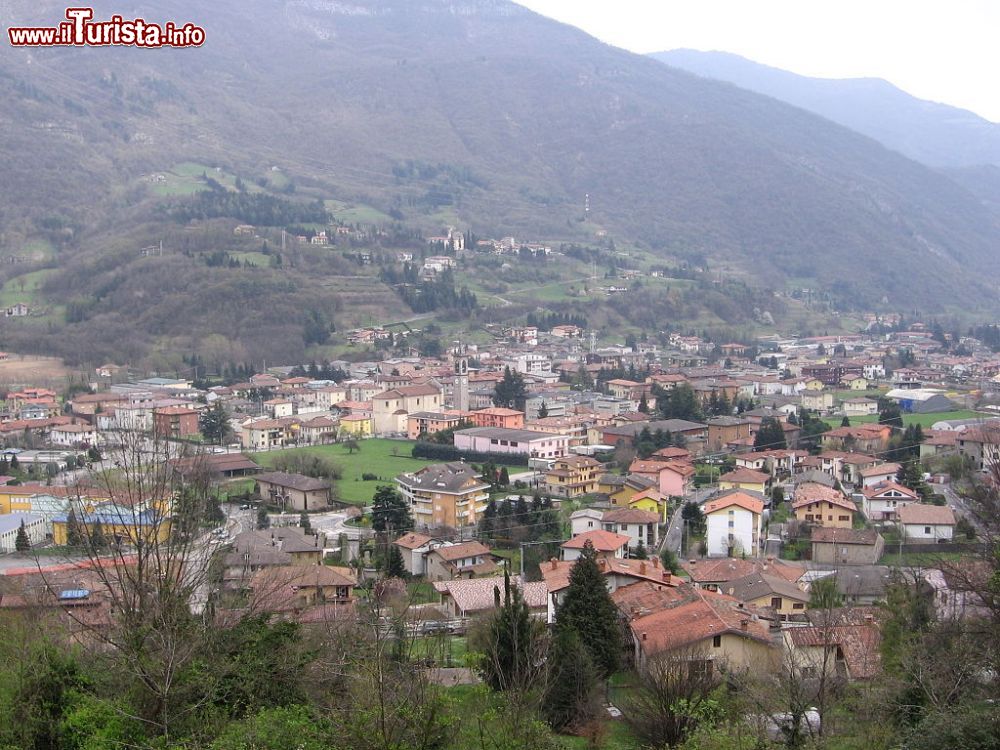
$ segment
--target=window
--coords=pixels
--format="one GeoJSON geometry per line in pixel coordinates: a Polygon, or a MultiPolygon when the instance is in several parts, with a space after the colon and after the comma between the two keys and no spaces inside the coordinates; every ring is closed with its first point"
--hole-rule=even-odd
{"type": "Polygon", "coordinates": [[[776,610],[782,608],[782,601],[781,597],[772,597],[771,599],[770,606],[776,610]]]}
{"type": "Polygon", "coordinates": [[[850,521],[850,516],[846,515],[842,515],[838,517],[838,520],[842,522],[846,522],[850,521]]]}
{"type": "Polygon", "coordinates": [[[805,607],[804,603],[798,602],[797,603],[793,603],[793,609],[796,610],[801,610],[805,607]]]}
{"type": "Polygon", "coordinates": [[[924,529],[924,533],[926,534],[930,534],[931,532],[931,527],[929,526],[925,526],[924,529]]]}
{"type": "Polygon", "coordinates": [[[715,635],[713,638],[713,647],[716,648],[720,648],[721,646],[722,639],[721,635],[715,635]]]}

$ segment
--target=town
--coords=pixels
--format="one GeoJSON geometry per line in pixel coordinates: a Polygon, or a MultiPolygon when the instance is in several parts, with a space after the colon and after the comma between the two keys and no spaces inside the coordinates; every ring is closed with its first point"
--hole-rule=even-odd
{"type": "MultiPolygon", "coordinates": [[[[975,576],[990,529],[970,496],[996,479],[1000,460],[1000,363],[994,326],[961,336],[928,322],[871,316],[867,330],[853,334],[724,342],[670,333],[599,345],[582,324],[515,325],[498,331],[492,344],[459,343],[432,354],[286,365],[212,382],[137,373],[109,362],[66,390],[22,382],[5,393],[0,488],[0,613],[32,613],[64,631],[68,643],[105,643],[137,568],[156,559],[160,578],[175,576],[194,615],[237,619],[250,613],[316,630],[372,622],[377,638],[407,639],[434,682],[458,689],[484,683],[499,691],[526,688],[533,677],[487,636],[520,612],[541,631],[568,632],[560,623],[578,619],[572,649],[590,654],[584,666],[567,657],[560,634],[549,646],[561,669],[590,670],[582,686],[627,674],[600,702],[549,683],[540,710],[554,729],[592,732],[606,720],[641,743],[681,742],[686,733],[663,726],[674,708],[642,709],[632,692],[685,689],[705,701],[721,680],[747,680],[749,694],[774,680],[795,679],[799,701],[759,700],[760,735],[779,742],[818,734],[839,719],[832,706],[852,689],[883,679],[886,631],[896,614],[885,603],[922,592],[941,621],[981,617],[986,604],[975,576]],[[609,622],[601,626],[599,610],[579,612],[588,574],[608,603],[609,622]]],[[[350,332],[353,344],[373,344],[387,333],[378,326],[350,332]]]]}

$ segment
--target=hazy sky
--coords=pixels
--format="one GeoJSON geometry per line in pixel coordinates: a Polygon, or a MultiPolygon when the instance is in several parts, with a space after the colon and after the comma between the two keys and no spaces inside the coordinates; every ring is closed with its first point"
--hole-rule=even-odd
{"type": "Polygon", "coordinates": [[[606,42],[639,53],[684,48],[729,51],[763,63],[805,75],[836,78],[869,76],[883,78],[916,96],[965,108],[1000,123],[1000,0],[516,0],[521,4],[552,18],[574,25],[606,42]]]}

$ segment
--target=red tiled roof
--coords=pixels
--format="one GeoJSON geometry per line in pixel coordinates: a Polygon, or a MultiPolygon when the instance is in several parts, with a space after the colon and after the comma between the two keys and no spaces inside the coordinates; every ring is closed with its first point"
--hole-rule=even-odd
{"type": "Polygon", "coordinates": [[[580,534],[560,545],[565,549],[582,549],[587,541],[591,542],[595,550],[599,552],[612,552],[628,545],[630,539],[626,536],[602,530],[595,530],[580,534]]]}

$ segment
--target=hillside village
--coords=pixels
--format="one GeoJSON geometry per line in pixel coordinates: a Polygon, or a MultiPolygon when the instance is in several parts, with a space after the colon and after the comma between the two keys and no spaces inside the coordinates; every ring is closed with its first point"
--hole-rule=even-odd
{"type": "MultiPolygon", "coordinates": [[[[836,650],[835,677],[848,683],[871,681],[880,675],[883,604],[912,560],[973,554],[979,528],[962,501],[962,487],[992,471],[1000,456],[1000,355],[970,336],[956,341],[924,324],[849,335],[715,344],[693,336],[671,335],[666,344],[597,345],[579,325],[506,327],[491,346],[458,344],[439,355],[273,367],[234,383],[197,384],[182,378],[138,376],[111,362],[90,373],[90,386],[65,393],[27,383],[6,393],[0,466],[0,539],[13,560],[44,551],[60,571],[79,554],[80,540],[98,537],[125,560],[129,550],[175,537],[183,519],[174,491],[139,495],[117,489],[106,479],[126,470],[115,456],[138,444],[182,485],[206,476],[215,507],[198,542],[220,566],[203,600],[219,611],[252,606],[303,626],[364,616],[374,582],[400,578],[404,590],[424,592],[406,617],[410,634],[466,642],[466,633],[501,606],[498,592],[512,585],[537,621],[554,627],[581,559],[598,571],[616,608],[622,633],[621,662],[640,673],[656,660],[687,655],[704,675],[735,670],[826,669],[823,648],[836,650]],[[355,490],[338,464],[359,466],[355,490]]],[[[83,568],[69,603],[63,593],[34,603],[59,617],[86,607],[109,625],[107,582],[83,568]]],[[[938,607],[956,617],[979,610],[947,565],[914,567],[938,607]]],[[[0,611],[21,609],[45,564],[5,565],[0,611]]],[[[462,665],[446,653],[439,666],[462,665]]]]}

